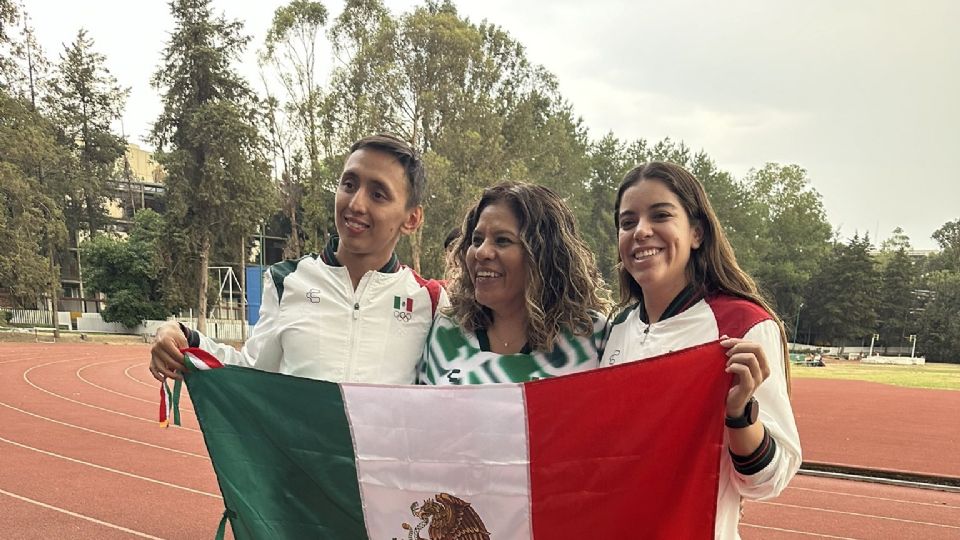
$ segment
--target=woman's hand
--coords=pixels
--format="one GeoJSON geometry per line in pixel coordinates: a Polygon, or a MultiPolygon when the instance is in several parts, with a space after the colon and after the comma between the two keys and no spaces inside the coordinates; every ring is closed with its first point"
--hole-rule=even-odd
{"type": "Polygon", "coordinates": [[[720,344],[727,349],[727,355],[728,359],[725,371],[734,375],[732,386],[728,392],[726,403],[726,416],[733,418],[742,417],[747,402],[762,382],[768,378],[770,374],[769,365],[760,343],[722,336],[720,344]]]}
{"type": "Polygon", "coordinates": [[[177,322],[169,321],[161,325],[156,332],[154,343],[151,349],[151,360],[149,369],[154,378],[162,382],[165,377],[176,379],[183,379],[180,370],[183,366],[183,355],[180,350],[188,347],[187,339],[177,322]]]}

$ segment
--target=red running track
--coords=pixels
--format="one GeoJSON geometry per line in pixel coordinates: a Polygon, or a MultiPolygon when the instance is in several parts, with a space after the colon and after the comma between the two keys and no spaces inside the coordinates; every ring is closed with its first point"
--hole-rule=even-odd
{"type": "MultiPolygon", "coordinates": [[[[222,507],[216,482],[189,404],[182,407],[184,427],[164,430],[156,426],[158,386],[147,371],[148,346],[118,346],[91,344],[0,344],[0,538],[174,538],[179,539],[212,538],[222,507]]],[[[910,538],[923,539],[960,538],[960,494],[798,476],[781,497],[769,502],[747,502],[741,532],[744,539],[817,538],[877,539],[910,538]]],[[[850,425],[850,416],[832,414],[829,402],[849,404],[838,409],[855,415],[858,423],[889,421],[897,415],[866,414],[855,405],[857,387],[866,388],[872,405],[894,406],[898,402],[889,395],[904,396],[915,406],[917,396],[885,385],[858,384],[834,386],[832,381],[796,380],[793,387],[806,458],[831,459],[862,466],[911,467],[914,460],[933,472],[953,471],[956,455],[928,455],[926,460],[916,458],[931,449],[940,452],[940,435],[931,436],[923,430],[943,429],[948,417],[900,435],[850,425]],[[907,460],[886,459],[884,453],[864,451],[881,440],[886,453],[908,456],[907,460]],[[927,464],[939,460],[945,467],[927,464]]],[[[957,403],[960,393],[946,393],[946,403],[957,403]]]]}
{"type": "Polygon", "coordinates": [[[792,382],[794,408],[803,447],[804,461],[922,473],[960,478],[960,391],[908,388],[862,381],[794,378],[792,382]]]}

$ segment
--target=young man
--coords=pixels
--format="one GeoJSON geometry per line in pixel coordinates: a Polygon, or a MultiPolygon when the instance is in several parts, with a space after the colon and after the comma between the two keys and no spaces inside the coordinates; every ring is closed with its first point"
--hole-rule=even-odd
{"type": "Polygon", "coordinates": [[[436,281],[425,281],[410,269],[400,264],[394,251],[400,236],[414,232],[422,224],[423,214],[421,203],[426,181],[422,160],[408,144],[390,135],[377,135],[364,138],[352,145],[341,175],[335,199],[335,224],[339,236],[332,238],[323,253],[273,265],[266,271],[259,322],[241,352],[172,321],[159,328],[151,352],[150,372],[158,379],[180,377],[181,349],[190,346],[203,348],[225,363],[303,377],[332,381],[404,384],[414,383],[418,365],[436,308],[446,304],[446,294],[436,281]]]}

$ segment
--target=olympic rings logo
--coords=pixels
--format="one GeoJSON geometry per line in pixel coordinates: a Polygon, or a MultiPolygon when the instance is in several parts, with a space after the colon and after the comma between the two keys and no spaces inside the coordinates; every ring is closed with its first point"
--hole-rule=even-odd
{"type": "Polygon", "coordinates": [[[396,318],[398,321],[407,322],[412,319],[412,313],[401,311],[396,310],[393,312],[395,320],[396,318]]]}

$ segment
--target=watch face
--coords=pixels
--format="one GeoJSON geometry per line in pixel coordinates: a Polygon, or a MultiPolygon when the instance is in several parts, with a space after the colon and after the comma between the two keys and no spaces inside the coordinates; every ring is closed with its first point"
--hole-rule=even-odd
{"type": "Polygon", "coordinates": [[[745,415],[749,417],[749,425],[755,424],[758,418],[759,410],[759,404],[755,398],[751,397],[747,405],[747,414],[745,415]]]}

